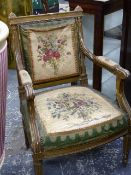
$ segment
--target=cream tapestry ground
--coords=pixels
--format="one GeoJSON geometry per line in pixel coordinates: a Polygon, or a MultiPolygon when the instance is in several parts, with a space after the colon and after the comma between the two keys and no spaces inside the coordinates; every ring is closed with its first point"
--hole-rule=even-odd
{"type": "Polygon", "coordinates": [[[78,74],[77,65],[76,60],[77,60],[74,49],[73,50],[74,44],[73,37],[74,37],[72,29],[74,25],[70,25],[65,27],[61,27],[58,29],[53,29],[49,31],[43,30],[30,30],[29,33],[29,43],[31,64],[33,74],[32,76],[34,81],[38,81],[43,80],[64,76],[78,74]],[[68,45],[66,44],[69,43],[68,45]]]}
{"type": "MultiPolygon", "coordinates": [[[[127,166],[128,167],[124,167],[122,163],[122,139],[119,139],[111,143],[91,151],[87,151],[82,153],[66,156],[54,159],[47,160],[43,162],[45,173],[45,175],[130,175],[131,171],[131,153],[129,157],[129,162],[127,166]]],[[[9,71],[8,84],[7,112],[6,121],[6,141],[5,145],[6,151],[6,155],[4,165],[0,171],[0,175],[34,175],[33,165],[32,161],[31,150],[26,150],[24,142],[23,130],[22,125],[21,119],[21,115],[19,111],[19,103],[17,87],[16,75],[16,71],[9,71]]]]}

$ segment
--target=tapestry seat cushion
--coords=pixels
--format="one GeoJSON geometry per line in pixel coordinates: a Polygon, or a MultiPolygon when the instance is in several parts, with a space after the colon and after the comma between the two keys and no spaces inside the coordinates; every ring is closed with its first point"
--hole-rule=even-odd
{"type": "Polygon", "coordinates": [[[121,130],[127,127],[127,117],[124,112],[120,110],[117,106],[95,91],[85,87],[65,87],[67,88],[56,89],[56,90],[39,93],[35,98],[36,117],[37,121],[40,131],[41,143],[45,149],[50,149],[54,148],[63,147],[75,144],[84,143],[96,138],[105,136],[121,130]]]}

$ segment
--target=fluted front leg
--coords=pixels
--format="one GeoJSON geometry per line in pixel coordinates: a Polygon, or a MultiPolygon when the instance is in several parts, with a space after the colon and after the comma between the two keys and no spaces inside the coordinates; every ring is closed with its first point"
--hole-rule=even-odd
{"type": "Polygon", "coordinates": [[[42,170],[42,160],[36,160],[34,157],[33,160],[34,165],[35,175],[43,175],[42,170]]]}
{"type": "Polygon", "coordinates": [[[123,141],[123,163],[126,165],[128,163],[129,149],[129,145],[130,137],[131,136],[128,135],[124,136],[123,141]]]}

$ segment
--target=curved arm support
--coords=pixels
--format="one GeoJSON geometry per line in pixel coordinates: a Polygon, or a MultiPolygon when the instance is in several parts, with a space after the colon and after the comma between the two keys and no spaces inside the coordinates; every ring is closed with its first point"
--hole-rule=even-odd
{"type": "Polygon", "coordinates": [[[96,64],[97,64],[101,67],[106,69],[115,75],[116,75],[116,96],[119,104],[122,109],[128,113],[129,118],[130,122],[129,122],[130,124],[129,129],[131,125],[131,108],[125,96],[124,89],[124,80],[127,79],[130,74],[129,71],[123,68],[118,64],[111,60],[107,59],[103,56],[96,56],[89,51],[85,46],[84,42],[81,36],[80,37],[80,47],[84,55],[90,59],[90,60],[96,64]]]}
{"type": "Polygon", "coordinates": [[[38,128],[36,123],[35,114],[36,114],[35,111],[34,103],[34,99],[31,99],[27,101],[28,110],[29,116],[29,124],[30,128],[31,140],[32,138],[31,143],[31,147],[34,153],[37,153],[41,151],[40,140],[40,138],[38,128]]]}
{"type": "Polygon", "coordinates": [[[127,112],[130,120],[129,124],[130,122],[130,127],[131,125],[131,108],[125,96],[124,89],[124,80],[117,78],[116,83],[116,96],[119,104],[121,108],[127,112]]]}
{"type": "Polygon", "coordinates": [[[84,55],[87,57],[93,62],[101,67],[106,69],[115,75],[122,79],[126,79],[129,75],[129,71],[123,68],[118,64],[113,61],[108,59],[103,56],[96,56],[92,53],[86,48],[83,40],[81,36],[80,37],[80,47],[84,55]]]}

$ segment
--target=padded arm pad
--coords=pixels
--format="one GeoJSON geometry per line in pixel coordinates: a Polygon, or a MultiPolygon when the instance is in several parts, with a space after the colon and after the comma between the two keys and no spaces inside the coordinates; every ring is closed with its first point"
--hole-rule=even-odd
{"type": "Polygon", "coordinates": [[[27,100],[33,100],[34,98],[34,91],[32,85],[32,81],[30,76],[26,70],[20,70],[19,73],[20,78],[22,86],[24,87],[27,100]]]}
{"type": "Polygon", "coordinates": [[[129,71],[123,68],[118,64],[110,59],[105,58],[107,57],[101,56],[97,56],[99,57],[96,57],[94,62],[100,64],[101,66],[102,67],[108,70],[122,79],[126,79],[129,75],[130,74],[129,71]]]}
{"type": "Polygon", "coordinates": [[[20,75],[21,82],[23,86],[27,84],[32,84],[32,81],[30,76],[26,70],[20,70],[19,73],[19,77],[20,75]]]}

